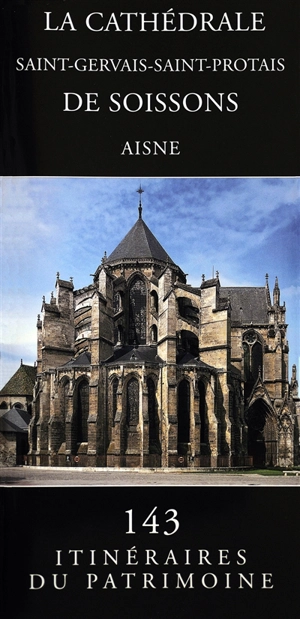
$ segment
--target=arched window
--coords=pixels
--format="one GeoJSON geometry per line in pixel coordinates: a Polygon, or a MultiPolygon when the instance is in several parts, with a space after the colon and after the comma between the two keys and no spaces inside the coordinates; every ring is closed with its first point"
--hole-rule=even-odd
{"type": "Polygon", "coordinates": [[[188,381],[184,379],[180,383],[178,389],[177,413],[178,423],[178,453],[183,454],[187,453],[188,444],[190,440],[190,386],[188,381]]]}
{"type": "Polygon", "coordinates": [[[68,404],[69,400],[68,396],[69,390],[70,385],[69,380],[65,380],[65,381],[62,386],[61,399],[61,412],[62,428],[61,443],[65,442],[66,438],[65,431],[65,427],[66,419],[68,411],[68,404]]]}
{"type": "Polygon", "coordinates": [[[31,430],[30,434],[31,448],[33,451],[37,450],[37,424],[39,420],[40,416],[40,394],[38,391],[35,402],[35,413],[34,417],[31,421],[31,430]]]}
{"type": "Polygon", "coordinates": [[[77,395],[77,443],[86,442],[88,441],[88,425],[87,423],[89,411],[89,385],[87,380],[84,380],[79,383],[77,395]]]}
{"type": "Polygon", "coordinates": [[[118,325],[118,343],[123,343],[124,338],[123,335],[123,327],[122,325],[118,325]]]}
{"type": "Polygon", "coordinates": [[[124,332],[123,327],[120,323],[119,325],[115,325],[114,330],[114,341],[115,345],[119,345],[124,343],[124,332]]]}
{"type": "Polygon", "coordinates": [[[262,376],[263,363],[262,348],[261,343],[257,341],[253,346],[252,349],[252,362],[251,367],[252,375],[255,380],[258,378],[259,372],[262,376]]]}
{"type": "Polygon", "coordinates": [[[117,410],[117,398],[118,382],[118,378],[114,378],[113,382],[112,383],[112,412],[113,418],[114,420],[117,410]]]}
{"type": "Polygon", "coordinates": [[[260,374],[262,377],[263,367],[263,354],[262,345],[257,334],[253,329],[245,333],[243,337],[244,363],[245,392],[245,397],[249,396],[253,386],[260,374]]]}
{"type": "Polygon", "coordinates": [[[69,380],[66,380],[63,385],[62,390],[62,414],[65,419],[68,409],[68,397],[69,389],[70,383],[69,385],[69,380]]]}
{"type": "Polygon", "coordinates": [[[140,278],[136,278],[132,284],[129,291],[129,344],[146,344],[146,286],[144,281],[140,278]]]}
{"type": "Polygon", "coordinates": [[[128,381],[127,387],[127,412],[126,419],[128,425],[137,425],[139,420],[139,385],[137,379],[133,378],[128,381]]]}
{"type": "Polygon", "coordinates": [[[178,297],[177,302],[178,300],[178,306],[179,312],[181,317],[187,320],[192,322],[193,324],[198,325],[199,323],[199,311],[197,307],[193,305],[190,299],[186,297],[178,297]]]}
{"type": "Polygon", "coordinates": [[[151,342],[153,343],[157,342],[157,327],[156,325],[152,325],[151,330],[151,342]]]}
{"type": "Polygon", "coordinates": [[[156,292],[157,291],[152,291],[150,295],[151,305],[151,309],[157,313],[158,311],[158,296],[156,292]]]}
{"type": "Polygon", "coordinates": [[[199,396],[199,404],[200,426],[200,441],[201,445],[207,445],[209,441],[208,432],[208,419],[207,415],[206,396],[206,391],[204,383],[200,379],[198,384],[199,396]]]}
{"type": "Polygon", "coordinates": [[[113,303],[114,315],[122,310],[122,297],[120,292],[119,291],[115,293],[113,299],[113,303]]]}
{"type": "Polygon", "coordinates": [[[19,403],[21,402],[17,402],[13,404],[13,407],[17,409],[22,409],[24,408],[23,404],[19,403]]]}
{"type": "Polygon", "coordinates": [[[3,409],[7,409],[7,403],[4,401],[3,401],[0,406],[1,411],[3,409]]]}
{"type": "Polygon", "coordinates": [[[198,357],[199,353],[199,342],[198,338],[195,334],[191,332],[186,330],[182,330],[179,334],[179,339],[178,344],[179,352],[184,351],[189,353],[195,357],[198,357]]]}
{"type": "Polygon", "coordinates": [[[159,428],[159,422],[157,408],[156,396],[155,389],[155,385],[154,381],[150,378],[147,379],[148,397],[148,405],[149,427],[149,453],[160,453],[159,428]]]}

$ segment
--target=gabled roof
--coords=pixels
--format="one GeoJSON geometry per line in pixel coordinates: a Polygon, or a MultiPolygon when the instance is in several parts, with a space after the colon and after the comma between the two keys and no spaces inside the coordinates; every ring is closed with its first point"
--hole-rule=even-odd
{"type": "Polygon", "coordinates": [[[202,289],[217,286],[219,286],[219,282],[220,284],[218,277],[216,278],[209,279],[202,281],[201,286],[202,289]]]}
{"type": "Polygon", "coordinates": [[[268,307],[266,291],[265,287],[222,287],[220,290],[220,298],[222,297],[228,300],[229,297],[232,310],[231,317],[233,322],[238,322],[242,324],[247,324],[252,322],[258,324],[268,324],[268,307]]]}
{"type": "Polygon", "coordinates": [[[177,360],[177,364],[180,365],[186,365],[196,367],[204,371],[211,372],[215,372],[216,370],[217,369],[207,364],[201,360],[192,355],[190,352],[182,352],[183,357],[181,354],[177,360]]]}
{"type": "Polygon", "coordinates": [[[25,409],[13,408],[8,411],[0,417],[0,431],[5,432],[28,432],[28,425],[31,419],[30,415],[25,409]]]}
{"type": "Polygon", "coordinates": [[[91,354],[88,352],[83,351],[77,358],[73,359],[72,359],[65,364],[61,367],[67,368],[66,369],[74,367],[86,367],[90,366],[91,360],[91,354]]]}
{"type": "Polygon", "coordinates": [[[141,216],[115,249],[110,255],[107,260],[108,263],[118,260],[125,259],[135,259],[150,258],[171,263],[174,264],[170,257],[145,223],[141,216]]]}
{"type": "Polygon", "coordinates": [[[157,346],[140,346],[136,348],[133,346],[124,346],[120,349],[116,348],[113,355],[113,356],[106,360],[104,364],[127,363],[131,364],[134,363],[142,363],[144,362],[153,364],[161,362],[161,359],[157,355],[157,346]]]}
{"type": "Polygon", "coordinates": [[[21,361],[21,364],[19,368],[6,384],[0,391],[0,396],[31,396],[33,392],[33,388],[35,383],[37,370],[36,367],[25,365],[21,361]]]}

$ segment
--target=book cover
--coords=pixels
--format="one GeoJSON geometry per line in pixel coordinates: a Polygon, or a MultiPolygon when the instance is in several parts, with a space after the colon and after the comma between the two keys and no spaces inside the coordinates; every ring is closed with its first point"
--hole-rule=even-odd
{"type": "MultiPolygon", "coordinates": [[[[299,269],[299,8],[293,0],[277,5],[267,0],[243,3],[234,0],[178,3],[121,1],[27,0],[2,3],[2,63],[3,285],[3,387],[15,372],[38,360],[37,373],[47,378],[36,383],[28,454],[18,475],[1,466],[1,582],[3,615],[14,618],[63,616],[146,617],[150,619],[194,613],[213,619],[218,613],[233,617],[298,615],[297,596],[299,542],[297,538],[298,478],[252,478],[250,483],[209,479],[192,484],[199,468],[222,469],[251,463],[292,469],[298,465],[297,414],[290,418],[291,403],[297,407],[296,369],[299,353],[299,318],[297,304],[299,269]],[[175,468],[180,481],[159,481],[161,473],[140,485],[135,474],[123,484],[120,472],[112,482],[90,487],[89,467],[175,468]],[[224,394],[221,376],[230,374],[226,413],[207,425],[199,407],[205,388],[224,394]],[[256,413],[242,426],[233,415],[242,357],[250,360],[246,399],[256,413]],[[71,402],[71,378],[81,397],[75,425],[65,406],[64,436],[58,422],[62,387],[71,402]],[[280,433],[263,417],[269,434],[263,434],[253,395],[256,389],[269,412],[277,401],[280,433]],[[162,398],[140,430],[135,419],[137,399],[150,408],[152,384],[162,398]],[[85,354],[91,354],[89,416],[85,419],[84,388],[85,354]],[[112,421],[105,446],[105,430],[92,416],[96,393],[100,394],[96,406],[112,421]],[[281,371],[266,384],[263,374],[279,346],[281,371]],[[145,321],[141,280],[133,275],[146,272],[150,298],[145,321]],[[79,470],[68,488],[57,480],[63,467],[79,470]],[[76,342],[70,332],[69,298],[76,299],[76,342]],[[95,350],[98,324],[105,332],[100,355],[95,350]],[[41,307],[52,327],[44,333],[38,316],[41,307]],[[157,318],[156,303],[163,303],[170,322],[157,318]],[[269,295],[268,318],[261,318],[261,299],[269,295]],[[55,471],[45,487],[41,474],[45,466],[55,471]],[[143,382],[138,397],[134,385],[143,366],[143,382]],[[36,403],[40,396],[43,413],[49,405],[49,415],[38,417],[36,403]],[[228,346],[228,318],[237,322],[228,346]],[[109,292],[112,278],[119,283],[118,297],[109,292]],[[130,306],[136,313],[126,315],[124,280],[130,306]],[[121,414],[125,396],[130,400],[125,422],[121,414]],[[147,261],[136,243],[148,243],[147,261]],[[42,350],[35,353],[35,323],[42,350]],[[58,328],[58,343],[46,340],[58,328]],[[79,318],[91,306],[91,319],[79,318]],[[40,487],[28,472],[36,469],[40,487]],[[96,304],[93,285],[101,293],[96,304]],[[290,368],[285,367],[289,345],[290,368]]],[[[0,432],[7,435],[7,419],[0,432]]]]}

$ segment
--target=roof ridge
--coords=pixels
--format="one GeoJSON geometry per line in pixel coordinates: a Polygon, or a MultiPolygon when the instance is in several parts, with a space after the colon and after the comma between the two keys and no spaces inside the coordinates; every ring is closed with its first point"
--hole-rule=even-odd
{"type": "Polygon", "coordinates": [[[25,365],[22,363],[13,375],[2,388],[0,391],[0,395],[15,395],[13,396],[22,395],[31,395],[32,393],[35,381],[36,367],[34,366],[25,365]]]}
{"type": "Polygon", "coordinates": [[[108,257],[107,262],[111,262],[115,260],[126,259],[143,259],[150,258],[160,260],[174,264],[171,258],[160,243],[142,218],[139,218],[108,257]]]}

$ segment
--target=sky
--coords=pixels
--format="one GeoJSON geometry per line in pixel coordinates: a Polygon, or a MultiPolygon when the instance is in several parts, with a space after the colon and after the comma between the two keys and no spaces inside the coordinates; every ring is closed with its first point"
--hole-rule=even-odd
{"type": "Polygon", "coordinates": [[[221,286],[265,286],[265,273],[268,273],[271,293],[277,275],[281,292],[281,305],[285,300],[287,308],[288,337],[290,348],[290,376],[292,363],[300,364],[300,272],[299,263],[300,231],[300,179],[292,178],[117,178],[2,177],[2,223],[1,342],[0,389],[23,362],[32,365],[36,359],[36,321],[41,309],[43,294],[48,302],[55,288],[56,272],[63,279],[73,278],[76,289],[90,284],[105,251],[109,255],[137,220],[139,195],[136,190],[142,185],[143,219],[173,260],[188,276],[188,283],[199,287],[203,273],[208,280],[218,269],[221,286]]]}

